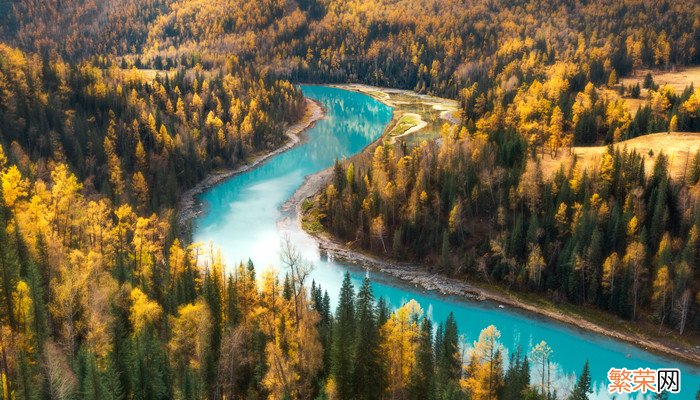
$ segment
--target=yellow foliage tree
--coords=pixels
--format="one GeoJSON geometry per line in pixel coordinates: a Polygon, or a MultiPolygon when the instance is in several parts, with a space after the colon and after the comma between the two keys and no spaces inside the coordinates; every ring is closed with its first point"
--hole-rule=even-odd
{"type": "Polygon", "coordinates": [[[556,106],[553,110],[550,120],[549,129],[549,133],[548,146],[550,150],[550,155],[555,158],[558,154],[558,150],[562,147],[563,143],[563,138],[564,132],[563,128],[564,124],[564,117],[563,113],[560,108],[561,107],[556,106]]]}
{"type": "Polygon", "coordinates": [[[411,372],[415,365],[415,355],[420,335],[419,322],[423,312],[419,304],[415,300],[411,300],[394,312],[381,329],[382,342],[380,346],[383,356],[387,364],[388,390],[393,398],[399,398],[407,389],[411,372]]]}
{"type": "Polygon", "coordinates": [[[203,365],[205,356],[211,342],[211,335],[212,321],[210,311],[203,299],[200,299],[194,303],[178,307],[177,317],[170,317],[170,324],[172,329],[171,338],[168,344],[168,349],[171,356],[171,361],[178,367],[188,367],[198,372],[203,365]]]}
{"type": "Polygon", "coordinates": [[[499,341],[501,333],[494,325],[491,325],[481,331],[478,341],[474,342],[473,348],[471,349],[470,360],[464,378],[460,381],[460,385],[470,393],[473,399],[482,400],[489,400],[496,399],[496,393],[503,384],[502,350],[502,346],[499,341]]]}
{"type": "Polygon", "coordinates": [[[129,314],[129,318],[135,333],[139,333],[148,327],[152,326],[160,320],[163,312],[161,306],[156,302],[149,299],[147,295],[138,288],[133,288],[130,293],[131,305],[129,314]]]}
{"type": "Polygon", "coordinates": [[[16,324],[20,327],[20,331],[26,334],[31,334],[31,325],[33,320],[32,309],[33,302],[31,296],[29,285],[21,279],[17,284],[12,296],[13,305],[16,315],[14,319],[16,324]]]}
{"type": "Polygon", "coordinates": [[[632,242],[627,247],[623,262],[630,272],[632,279],[632,285],[631,289],[633,298],[633,320],[636,319],[638,300],[642,283],[646,278],[646,268],[644,264],[645,254],[645,249],[643,244],[639,242],[632,242]]]}
{"type": "Polygon", "coordinates": [[[673,284],[669,272],[668,266],[664,265],[658,269],[655,279],[653,283],[652,300],[653,305],[656,312],[656,317],[660,320],[659,329],[661,329],[666,318],[668,303],[673,288],[673,284]]]}
{"type": "Polygon", "coordinates": [[[27,180],[22,178],[22,176],[16,165],[12,165],[5,171],[0,174],[0,178],[2,182],[2,193],[5,203],[9,208],[14,209],[17,201],[27,196],[29,187],[29,184],[27,180]]]}

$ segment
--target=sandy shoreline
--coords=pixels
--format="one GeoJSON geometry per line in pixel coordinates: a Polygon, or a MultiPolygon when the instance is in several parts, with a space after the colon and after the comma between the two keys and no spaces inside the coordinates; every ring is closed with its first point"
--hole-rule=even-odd
{"type": "Polygon", "coordinates": [[[305,116],[298,122],[286,128],[285,133],[289,139],[283,146],[268,152],[254,156],[250,162],[235,168],[221,170],[212,172],[203,180],[182,195],[179,204],[178,225],[182,231],[188,228],[189,222],[194,218],[198,217],[203,211],[201,206],[197,201],[196,197],[202,193],[225,180],[230,178],[236,175],[250,170],[272,157],[290,149],[300,143],[302,139],[300,136],[304,131],[312,127],[319,120],[325,117],[325,111],[320,103],[305,97],[306,107],[305,116]]]}

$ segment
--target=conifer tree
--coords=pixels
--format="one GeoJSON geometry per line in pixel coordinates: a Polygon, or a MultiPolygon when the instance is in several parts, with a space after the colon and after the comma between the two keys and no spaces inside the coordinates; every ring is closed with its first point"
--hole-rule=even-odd
{"type": "Polygon", "coordinates": [[[593,393],[591,375],[590,377],[589,364],[586,360],[581,374],[579,377],[570,397],[571,400],[587,400],[589,394],[593,393]]]}
{"type": "MultiPolygon", "coordinates": [[[[109,379],[110,377],[100,371],[94,356],[88,349],[84,348],[79,352],[78,361],[78,373],[80,386],[79,390],[81,399],[92,400],[118,400],[120,393],[116,388],[111,386],[114,382],[109,379]]],[[[113,373],[113,371],[106,371],[109,373],[113,373]]]]}
{"type": "Polygon", "coordinates": [[[211,319],[211,327],[209,347],[206,352],[202,374],[203,374],[204,380],[211,395],[213,394],[217,371],[217,367],[220,351],[223,327],[222,312],[223,310],[221,297],[224,291],[221,273],[222,267],[219,261],[215,260],[211,272],[206,273],[203,285],[202,292],[204,298],[210,311],[211,319]]]}
{"type": "Polygon", "coordinates": [[[355,340],[356,328],[354,290],[349,273],[346,271],[343,281],[340,292],[339,302],[336,310],[335,321],[333,328],[333,340],[331,350],[331,373],[336,384],[338,398],[342,400],[349,400],[354,398],[354,387],[352,378],[354,373],[353,356],[352,350],[355,345],[355,340]]]}
{"type": "Polygon", "coordinates": [[[172,397],[172,387],[169,377],[169,372],[167,355],[164,349],[152,332],[146,330],[134,338],[133,344],[132,358],[128,372],[130,379],[131,392],[134,399],[143,400],[164,400],[172,397]]]}
{"type": "Polygon", "coordinates": [[[383,393],[384,381],[383,383],[384,372],[382,365],[381,355],[379,351],[379,328],[377,324],[375,304],[369,277],[365,277],[362,285],[357,295],[356,307],[357,329],[353,363],[354,367],[353,374],[354,397],[358,399],[380,399],[383,393]]]}
{"type": "Polygon", "coordinates": [[[0,243],[0,247],[3,249],[0,254],[0,321],[8,323],[11,327],[15,328],[15,311],[13,305],[12,294],[18,282],[20,267],[16,249],[12,239],[10,239],[5,228],[7,222],[4,208],[4,204],[0,204],[0,243]]]}
{"type": "Polygon", "coordinates": [[[431,400],[435,398],[435,367],[433,354],[432,331],[432,323],[428,317],[424,317],[421,323],[421,329],[418,346],[416,353],[416,364],[412,372],[409,390],[410,398],[416,400],[431,400]]]}
{"type": "Polygon", "coordinates": [[[461,371],[461,362],[459,352],[459,346],[458,329],[454,315],[451,311],[445,323],[441,327],[440,340],[436,339],[436,350],[437,376],[443,386],[451,383],[456,383],[459,378],[461,371]]]}
{"type": "Polygon", "coordinates": [[[504,379],[504,387],[500,398],[503,400],[518,400],[523,397],[523,393],[529,386],[530,374],[528,357],[521,357],[521,351],[519,347],[516,352],[511,357],[508,369],[506,372],[504,379]]]}
{"type": "Polygon", "coordinates": [[[384,297],[380,297],[377,303],[377,322],[380,327],[384,325],[388,319],[390,314],[388,306],[384,297]]]}
{"type": "Polygon", "coordinates": [[[226,290],[226,326],[229,328],[233,328],[237,326],[241,321],[242,317],[238,302],[235,282],[233,274],[229,274],[227,279],[226,290]]]}

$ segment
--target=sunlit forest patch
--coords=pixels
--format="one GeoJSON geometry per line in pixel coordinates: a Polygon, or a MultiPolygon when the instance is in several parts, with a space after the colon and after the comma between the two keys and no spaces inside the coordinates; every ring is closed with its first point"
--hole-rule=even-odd
{"type": "Polygon", "coordinates": [[[358,156],[338,162],[303,208],[315,217],[309,226],[374,257],[414,263],[430,273],[498,288],[585,313],[591,309],[614,330],[619,319],[642,341],[650,340],[659,351],[697,361],[700,332],[700,63],[700,5],[693,1],[397,0],[18,0],[0,2],[0,399],[381,399],[587,399],[592,388],[586,360],[569,393],[555,393],[549,385],[532,383],[529,367],[549,365],[551,349],[543,342],[505,358],[496,326],[484,326],[468,358],[453,317],[433,322],[415,300],[392,309],[373,295],[369,281],[356,288],[345,278],[338,308],[332,310],[327,292],[307,279],[306,267],[288,247],[287,274],[248,263],[225,263],[214,246],[197,244],[177,224],[181,196],[216,172],[242,169],[252,159],[290,146],[288,129],[308,119],[309,107],[298,83],[346,84],[395,108],[387,135],[358,156]]]}

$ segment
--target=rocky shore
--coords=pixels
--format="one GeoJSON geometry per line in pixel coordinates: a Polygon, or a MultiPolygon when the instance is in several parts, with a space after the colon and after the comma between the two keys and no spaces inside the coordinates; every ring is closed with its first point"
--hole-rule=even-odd
{"type": "MultiPolygon", "coordinates": [[[[430,291],[435,291],[445,296],[452,296],[474,301],[490,301],[502,308],[515,308],[573,326],[573,327],[600,334],[635,345],[647,351],[680,359],[700,367],[700,347],[681,347],[649,338],[639,333],[612,329],[598,325],[579,316],[525,302],[513,294],[476,286],[464,280],[428,272],[424,266],[408,263],[391,261],[353,249],[324,232],[315,234],[306,233],[316,238],[321,254],[335,260],[382,273],[430,291]]],[[[297,213],[297,228],[301,230],[302,211],[301,206],[304,199],[314,196],[324,182],[330,175],[329,171],[323,171],[307,178],[306,184],[301,186],[293,198],[284,206],[288,209],[295,209],[297,213]]]]}

